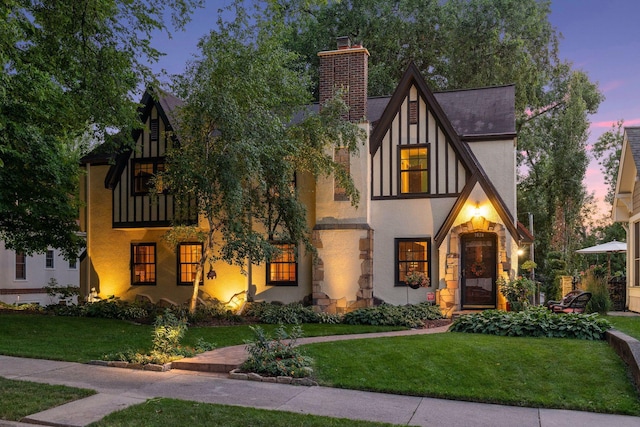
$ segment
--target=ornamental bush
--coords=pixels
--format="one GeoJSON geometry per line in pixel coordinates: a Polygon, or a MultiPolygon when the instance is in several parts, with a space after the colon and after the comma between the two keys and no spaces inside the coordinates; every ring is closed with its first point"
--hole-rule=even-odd
{"type": "Polygon", "coordinates": [[[374,307],[361,308],[344,315],[343,322],[347,324],[358,325],[391,326],[403,326],[412,328],[423,327],[425,320],[431,320],[440,319],[443,317],[439,306],[433,305],[426,302],[414,305],[397,306],[384,304],[374,307]]]}
{"type": "Polygon", "coordinates": [[[250,327],[254,334],[254,339],[247,342],[248,358],[241,366],[241,370],[268,376],[287,376],[297,378],[309,376],[312,372],[312,359],[302,353],[296,345],[297,339],[303,336],[301,326],[294,326],[289,333],[281,324],[274,332],[273,338],[260,327],[250,327]]]}
{"type": "Polygon", "coordinates": [[[601,318],[596,314],[554,314],[544,307],[539,306],[529,308],[520,312],[507,312],[496,310],[488,310],[478,313],[463,315],[454,321],[450,329],[453,332],[479,333],[502,336],[548,337],[555,338],[570,338],[590,340],[603,340],[605,331],[613,326],[605,319],[601,318]]]}

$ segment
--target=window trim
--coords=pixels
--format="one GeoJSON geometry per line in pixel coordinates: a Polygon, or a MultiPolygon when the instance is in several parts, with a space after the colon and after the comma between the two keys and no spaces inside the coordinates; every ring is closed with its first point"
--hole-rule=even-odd
{"type": "Polygon", "coordinates": [[[131,243],[131,256],[130,260],[131,264],[131,284],[134,286],[153,286],[157,285],[157,250],[155,242],[147,243],[149,242],[141,242],[139,243],[131,243]],[[135,280],[136,274],[136,265],[153,265],[153,281],[147,281],[141,282],[135,280]],[[142,247],[144,246],[153,248],[153,262],[136,262],[136,254],[135,249],[138,247],[142,247]]]}
{"type": "Polygon", "coordinates": [[[410,260],[400,261],[400,243],[407,242],[426,243],[426,260],[422,261],[417,261],[425,263],[427,276],[431,279],[431,267],[432,263],[431,250],[431,237],[416,237],[414,238],[411,237],[407,238],[394,238],[394,286],[399,287],[405,287],[407,286],[406,282],[400,280],[400,262],[407,263],[411,262],[410,260]]]}
{"type": "MultiPolygon", "coordinates": [[[[181,262],[181,247],[186,246],[198,245],[200,248],[200,253],[203,253],[204,246],[202,242],[180,242],[176,249],[177,273],[176,277],[177,285],[180,286],[189,286],[193,285],[193,281],[188,282],[184,282],[181,280],[182,276],[182,265],[197,265],[199,262],[181,262]]],[[[204,285],[204,270],[201,275],[200,285],[204,285]]]]}
{"type": "MultiPolygon", "coordinates": [[[[148,183],[151,178],[147,178],[146,185],[147,183],[147,190],[143,191],[138,189],[138,181],[144,179],[143,177],[138,178],[136,175],[136,166],[143,164],[152,165],[152,176],[155,176],[160,170],[164,172],[165,158],[163,157],[150,157],[148,158],[138,158],[132,159],[131,166],[131,194],[135,196],[140,196],[149,195],[151,192],[148,183]]],[[[161,193],[166,193],[166,189],[164,187],[161,193]]]]}
{"type": "Polygon", "coordinates": [[[14,277],[16,281],[27,281],[27,255],[23,252],[16,252],[15,255],[14,273],[14,277]],[[21,277],[18,277],[19,265],[22,266],[22,273],[21,277]],[[19,263],[18,260],[20,256],[23,262],[19,263]]]}
{"type": "Polygon", "coordinates": [[[54,250],[47,250],[45,253],[45,269],[51,270],[55,269],[55,254],[54,250]]]}
{"type": "Polygon", "coordinates": [[[273,261],[271,260],[266,263],[266,284],[276,286],[298,286],[298,274],[299,270],[298,265],[298,246],[293,243],[283,241],[273,242],[271,244],[276,247],[285,246],[292,248],[293,261],[283,262],[285,261],[273,261]],[[271,280],[271,268],[272,264],[285,264],[294,267],[294,280],[271,280]]]}
{"type": "Polygon", "coordinates": [[[398,195],[405,196],[427,195],[431,194],[430,187],[431,189],[430,164],[431,166],[430,158],[431,152],[429,143],[421,143],[419,144],[397,145],[397,187],[398,195]],[[402,181],[403,173],[409,173],[409,169],[406,170],[402,169],[402,150],[419,149],[423,148],[426,149],[426,169],[420,169],[419,171],[426,174],[426,191],[422,192],[402,192],[402,181]]]}

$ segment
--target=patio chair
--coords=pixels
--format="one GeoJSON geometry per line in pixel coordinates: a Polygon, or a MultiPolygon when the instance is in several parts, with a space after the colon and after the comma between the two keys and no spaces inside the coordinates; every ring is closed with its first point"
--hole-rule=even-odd
{"type": "Polygon", "coordinates": [[[583,313],[585,309],[587,304],[591,298],[592,294],[589,292],[582,292],[574,297],[569,301],[558,304],[554,304],[549,307],[553,313],[583,313]]]}
{"type": "Polygon", "coordinates": [[[559,301],[554,300],[550,300],[545,303],[545,307],[549,308],[550,310],[552,305],[566,304],[573,300],[573,298],[574,298],[583,292],[582,290],[578,289],[570,291],[559,301]]]}

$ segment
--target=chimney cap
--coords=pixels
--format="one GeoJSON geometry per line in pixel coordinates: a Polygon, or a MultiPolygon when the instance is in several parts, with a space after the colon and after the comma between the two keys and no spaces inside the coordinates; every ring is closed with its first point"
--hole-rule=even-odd
{"type": "Polygon", "coordinates": [[[337,37],[337,48],[340,49],[346,49],[351,47],[351,40],[349,36],[339,36],[341,37],[337,37]]]}

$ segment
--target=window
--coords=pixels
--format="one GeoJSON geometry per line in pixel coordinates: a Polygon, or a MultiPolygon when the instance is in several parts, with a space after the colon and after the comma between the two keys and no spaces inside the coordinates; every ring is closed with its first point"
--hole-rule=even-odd
{"type": "MultiPolygon", "coordinates": [[[[334,154],[334,161],[342,167],[347,174],[350,174],[350,154],[347,148],[336,148],[334,154]]],[[[341,186],[337,178],[338,177],[334,177],[334,201],[348,201],[349,197],[347,196],[345,188],[341,186]]]]}
{"type": "Polygon", "coordinates": [[[156,285],[156,247],[155,243],[145,243],[143,244],[132,244],[132,283],[135,285],[156,285]]]}
{"type": "Polygon", "coordinates": [[[45,260],[45,268],[49,269],[53,269],[54,267],[54,251],[52,250],[48,250],[46,251],[45,260]]]}
{"type": "MultiPolygon", "coordinates": [[[[150,187],[152,178],[159,172],[164,171],[164,159],[159,158],[157,159],[134,160],[133,165],[133,195],[146,195],[152,190],[150,187]]],[[[155,190],[159,193],[164,191],[161,182],[157,182],[155,190]]]]}
{"type": "Polygon", "coordinates": [[[428,168],[428,148],[425,146],[413,146],[411,147],[400,147],[400,193],[404,194],[425,193],[429,193],[428,168]]]}
{"type": "Polygon", "coordinates": [[[271,261],[267,263],[267,283],[273,285],[295,285],[297,281],[296,247],[294,244],[284,243],[274,243],[274,246],[280,250],[280,253],[274,257],[271,261]]]}
{"type": "Polygon", "coordinates": [[[418,271],[424,273],[429,277],[430,239],[395,239],[396,264],[395,280],[397,286],[401,285],[405,285],[405,278],[408,273],[414,271],[418,271]]]}
{"type": "Polygon", "coordinates": [[[23,253],[16,253],[15,266],[15,279],[18,280],[26,280],[26,255],[23,253]]]}
{"type": "MultiPolygon", "coordinates": [[[[203,247],[202,243],[181,243],[178,247],[178,285],[192,285],[195,278],[197,268],[202,256],[203,247]]],[[[201,277],[200,283],[203,283],[203,277],[201,277]]]]}
{"type": "Polygon", "coordinates": [[[68,268],[72,270],[73,270],[77,269],[77,259],[73,258],[75,259],[70,259],[68,262],[68,268]]]}

